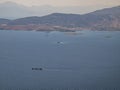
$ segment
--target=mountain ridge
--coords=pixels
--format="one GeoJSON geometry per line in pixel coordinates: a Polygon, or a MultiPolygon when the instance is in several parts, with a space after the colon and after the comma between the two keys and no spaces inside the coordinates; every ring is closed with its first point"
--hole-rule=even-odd
{"type": "Polygon", "coordinates": [[[8,20],[8,22],[1,23],[2,20],[0,18],[0,24],[1,22],[0,28],[3,29],[16,29],[21,30],[19,29],[34,30],[48,30],[46,29],[55,30],[84,30],[88,29],[89,30],[120,30],[120,6],[115,7],[99,10],[86,14],[82,15],[78,14],[70,14],[58,13],[54,13],[47,15],[39,17],[39,16],[26,17],[13,20],[8,20]]]}
{"type": "Polygon", "coordinates": [[[25,17],[34,16],[44,16],[49,14],[58,12],[59,13],[66,13],[71,14],[69,13],[80,14],[84,14],[100,9],[107,7],[111,7],[109,6],[96,6],[98,7],[94,6],[90,7],[92,6],[63,6],[65,7],[60,6],[62,7],[58,6],[59,7],[55,6],[46,5],[38,6],[26,6],[18,3],[12,2],[9,1],[9,2],[0,3],[0,12],[1,12],[0,16],[1,18],[14,19],[25,17]]]}

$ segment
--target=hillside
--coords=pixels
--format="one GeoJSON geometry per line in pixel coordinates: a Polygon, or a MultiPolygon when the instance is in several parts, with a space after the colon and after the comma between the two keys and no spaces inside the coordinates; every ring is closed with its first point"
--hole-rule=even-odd
{"type": "Polygon", "coordinates": [[[120,6],[115,7],[99,10],[86,14],[82,15],[76,14],[69,14],[59,13],[55,13],[40,17],[36,16],[31,17],[27,17],[18,19],[12,20],[3,19],[3,22],[1,18],[0,21],[1,25],[0,27],[2,29],[15,29],[20,30],[18,29],[33,30],[64,30],[87,30],[85,29],[92,30],[120,30],[120,6]],[[3,26],[2,24],[6,24],[6,26],[3,26]]]}
{"type": "Polygon", "coordinates": [[[0,24],[6,24],[10,22],[12,20],[0,18],[0,24]]]}

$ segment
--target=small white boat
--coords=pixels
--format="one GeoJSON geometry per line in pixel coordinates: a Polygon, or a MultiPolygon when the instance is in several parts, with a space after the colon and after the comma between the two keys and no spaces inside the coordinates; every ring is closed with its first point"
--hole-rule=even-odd
{"type": "Polygon", "coordinates": [[[56,42],[59,44],[64,44],[64,42],[56,42]]]}

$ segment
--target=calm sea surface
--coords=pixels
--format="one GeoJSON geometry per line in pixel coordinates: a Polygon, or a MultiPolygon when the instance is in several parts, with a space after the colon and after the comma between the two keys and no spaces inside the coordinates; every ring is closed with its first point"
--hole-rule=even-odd
{"type": "Polygon", "coordinates": [[[35,90],[39,88],[91,88],[101,88],[100,90],[102,90],[102,88],[114,88],[120,89],[120,32],[116,31],[115,32],[101,31],[82,31],[70,33],[71,32],[46,32],[24,31],[8,31],[10,30],[2,31],[1,29],[0,34],[0,90],[4,90],[6,89],[13,90],[11,89],[17,90],[19,90],[14,88],[22,88],[26,89],[35,90]],[[43,70],[32,70],[32,68],[43,68],[43,70]]]}

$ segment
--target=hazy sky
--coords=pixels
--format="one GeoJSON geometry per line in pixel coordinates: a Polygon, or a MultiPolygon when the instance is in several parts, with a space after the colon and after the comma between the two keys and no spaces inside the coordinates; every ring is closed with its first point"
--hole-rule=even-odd
{"type": "Polygon", "coordinates": [[[39,6],[44,5],[59,6],[84,6],[82,7],[89,6],[102,6],[100,7],[105,6],[113,6],[120,5],[120,0],[0,0],[0,3],[8,1],[10,1],[25,5],[29,6],[38,5],[36,6],[41,5],[39,6]]]}

